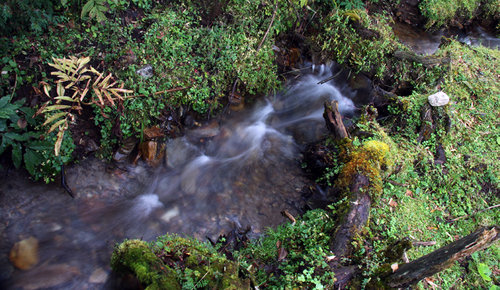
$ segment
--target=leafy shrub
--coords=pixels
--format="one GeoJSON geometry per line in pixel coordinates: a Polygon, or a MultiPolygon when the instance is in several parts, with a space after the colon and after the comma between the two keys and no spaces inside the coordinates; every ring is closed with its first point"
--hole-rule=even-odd
{"type": "Polygon", "coordinates": [[[5,0],[0,6],[0,35],[8,35],[14,33],[22,33],[30,31],[40,33],[44,30],[51,24],[60,22],[63,18],[54,13],[55,8],[60,4],[60,0],[39,0],[35,1],[25,0],[5,0]]]}
{"type": "Polygon", "coordinates": [[[10,147],[12,164],[18,169],[23,164],[29,173],[33,176],[35,180],[42,179],[48,183],[60,172],[61,165],[71,161],[71,154],[74,148],[74,145],[70,136],[67,136],[63,142],[60,156],[54,156],[52,149],[55,141],[55,135],[53,134],[43,138],[42,134],[35,129],[39,121],[31,117],[34,115],[34,110],[28,107],[23,107],[24,99],[11,103],[11,96],[5,96],[0,99],[0,132],[2,136],[2,142],[0,146],[0,155],[5,153],[10,147]]]}
{"type": "Polygon", "coordinates": [[[328,213],[323,210],[313,210],[308,212],[293,224],[284,224],[275,229],[268,230],[265,236],[240,252],[242,259],[247,259],[248,263],[258,267],[255,274],[260,285],[272,288],[284,288],[288,289],[301,288],[312,288],[321,289],[333,286],[333,274],[327,262],[330,255],[329,249],[330,233],[333,229],[334,224],[328,213]],[[272,274],[264,272],[263,265],[274,270],[272,274]]]}

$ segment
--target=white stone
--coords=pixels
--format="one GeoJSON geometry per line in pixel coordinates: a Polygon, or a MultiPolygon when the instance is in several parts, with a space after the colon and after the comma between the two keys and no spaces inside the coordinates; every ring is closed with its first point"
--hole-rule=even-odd
{"type": "Polygon", "coordinates": [[[174,208],[169,210],[162,215],[161,218],[163,221],[168,223],[170,220],[176,217],[180,214],[178,207],[174,207],[174,208]]]}
{"type": "Polygon", "coordinates": [[[436,107],[443,106],[449,103],[450,99],[448,95],[445,93],[441,91],[432,95],[428,96],[428,100],[430,105],[436,107]]]}

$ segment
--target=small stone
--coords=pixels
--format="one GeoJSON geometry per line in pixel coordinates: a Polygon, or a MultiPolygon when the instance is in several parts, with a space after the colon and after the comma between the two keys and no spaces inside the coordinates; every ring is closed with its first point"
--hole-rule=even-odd
{"type": "Polygon", "coordinates": [[[165,212],[161,217],[162,220],[167,223],[173,218],[179,215],[180,213],[180,212],[178,208],[179,207],[175,207],[165,212]]]}
{"type": "Polygon", "coordinates": [[[140,143],[139,146],[140,153],[143,159],[147,162],[149,166],[156,167],[162,163],[165,152],[165,145],[163,144],[158,145],[158,142],[154,141],[148,141],[146,142],[140,143]]]}
{"type": "Polygon", "coordinates": [[[89,281],[90,283],[101,284],[105,283],[108,277],[108,274],[104,269],[100,268],[99,268],[94,271],[93,272],[89,278],[89,281]]]}
{"type": "Polygon", "coordinates": [[[153,68],[151,65],[147,65],[137,70],[136,73],[145,79],[151,78],[152,77],[154,73],[153,68]]]}
{"type": "Polygon", "coordinates": [[[23,240],[16,243],[11,250],[9,258],[12,263],[18,268],[22,270],[27,270],[31,268],[38,263],[39,259],[38,248],[38,240],[32,236],[27,239],[23,240]]]}
{"type": "Polygon", "coordinates": [[[429,96],[428,99],[430,105],[436,107],[443,106],[449,103],[450,98],[449,97],[447,94],[441,91],[439,92],[429,96]]]}

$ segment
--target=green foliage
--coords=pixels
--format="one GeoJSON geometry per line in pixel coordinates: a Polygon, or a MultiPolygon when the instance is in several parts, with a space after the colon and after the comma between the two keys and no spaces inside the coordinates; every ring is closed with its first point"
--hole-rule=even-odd
{"type": "Polygon", "coordinates": [[[333,229],[333,223],[328,213],[322,210],[309,211],[294,224],[284,224],[275,229],[269,229],[264,237],[242,250],[239,254],[241,263],[248,263],[252,269],[257,264],[257,269],[252,270],[256,276],[257,282],[262,287],[294,289],[292,288],[310,288],[319,289],[332,287],[334,277],[327,262],[332,253],[329,252],[330,233],[333,229]],[[271,275],[264,270],[264,264],[269,268],[276,268],[271,275]]]}
{"type": "Polygon", "coordinates": [[[35,112],[31,108],[23,107],[24,99],[11,103],[11,96],[5,96],[0,99],[0,133],[2,136],[2,141],[0,147],[0,155],[6,153],[10,147],[12,164],[18,169],[22,164],[35,180],[42,179],[48,183],[60,172],[60,166],[70,161],[72,152],[74,148],[71,138],[68,136],[64,142],[61,156],[55,156],[51,150],[55,141],[53,135],[43,139],[40,132],[33,130],[38,124],[38,120],[36,120],[32,117],[35,112]]]}
{"type": "Polygon", "coordinates": [[[45,30],[49,25],[57,23],[61,21],[63,17],[59,16],[54,13],[55,8],[60,4],[58,0],[39,0],[35,1],[27,0],[7,0],[0,4],[0,35],[5,36],[13,33],[20,34],[31,31],[39,34],[45,30]]]}
{"type": "Polygon", "coordinates": [[[485,9],[485,16],[494,17],[498,17],[498,13],[500,12],[500,7],[497,0],[488,0],[484,1],[478,0],[425,0],[420,2],[419,7],[422,14],[428,18],[427,27],[439,27],[450,22],[454,19],[460,19],[460,21],[473,19],[478,16],[480,9],[485,9]]]}
{"type": "Polygon", "coordinates": [[[51,99],[43,105],[39,111],[45,115],[46,120],[42,126],[49,126],[47,133],[51,133],[58,128],[57,139],[54,145],[55,156],[59,156],[59,151],[63,140],[65,131],[69,128],[69,123],[75,120],[74,112],[80,112],[82,109],[81,105],[86,105],[95,104],[102,108],[116,106],[115,101],[120,103],[126,98],[125,94],[133,92],[123,88],[123,83],[120,87],[117,81],[114,80],[111,73],[106,76],[95,69],[91,66],[87,69],[87,65],[90,61],[89,57],[76,58],[75,56],[68,59],[53,59],[54,63],[49,63],[49,65],[57,70],[50,74],[58,77],[55,97],[51,96],[51,86],[47,83],[43,82],[43,89],[45,94],[51,99]],[[66,94],[66,90],[70,90],[71,94],[66,94]]]}
{"type": "Polygon", "coordinates": [[[87,16],[92,19],[95,19],[100,22],[108,20],[104,14],[108,11],[107,2],[106,0],[88,0],[82,8],[81,13],[81,17],[83,18],[87,16]]]}
{"type": "Polygon", "coordinates": [[[319,34],[314,38],[315,42],[319,44],[322,49],[324,59],[332,59],[341,64],[345,64],[350,67],[354,68],[357,72],[366,72],[375,74],[379,77],[383,76],[386,70],[384,59],[396,49],[397,44],[390,28],[388,19],[379,15],[376,22],[363,10],[338,10],[329,14],[323,21],[324,32],[319,34]],[[371,30],[380,35],[374,39],[365,38],[353,27],[352,22],[358,22],[358,24],[371,30]]]}
{"type": "MultiPolygon", "coordinates": [[[[438,53],[448,54],[452,60],[450,71],[444,75],[444,81],[441,88],[451,97],[451,105],[433,110],[441,116],[448,115],[451,120],[452,126],[448,132],[437,131],[427,141],[420,143],[416,141],[421,126],[420,113],[430,93],[428,88],[419,88],[411,95],[404,98],[405,103],[397,108],[403,113],[396,123],[386,124],[388,130],[392,125],[390,137],[397,148],[397,154],[393,154],[394,162],[399,169],[388,178],[392,182],[384,182],[382,197],[372,208],[370,225],[372,238],[365,241],[365,247],[373,249],[364,259],[368,269],[377,269],[383,262],[383,241],[387,239],[400,239],[408,237],[418,241],[437,241],[434,247],[416,247],[408,251],[409,260],[413,260],[472,232],[480,226],[496,225],[500,223],[500,217],[495,209],[475,214],[479,210],[500,203],[499,196],[494,194],[500,187],[500,181],[498,177],[500,170],[497,157],[500,146],[496,141],[496,137],[500,135],[499,129],[496,123],[499,104],[496,100],[500,93],[496,79],[499,69],[497,60],[500,56],[498,51],[480,47],[470,48],[453,41],[438,53]],[[445,164],[438,164],[434,162],[438,145],[443,146],[447,160],[445,164]],[[456,218],[461,218],[453,222],[446,222],[456,218]],[[392,198],[392,206],[388,204],[392,198]]],[[[492,283],[485,280],[483,276],[489,272],[481,263],[491,269],[498,269],[499,245],[493,245],[486,250],[473,255],[473,260],[466,269],[458,263],[451,268],[435,276],[434,282],[443,288],[476,289],[487,289],[492,283]]],[[[434,119],[438,124],[443,117],[434,119]]],[[[366,277],[372,275],[367,270],[366,277]]]]}
{"type": "Polygon", "coordinates": [[[186,289],[241,289],[248,288],[248,281],[239,275],[239,268],[235,263],[228,260],[210,245],[194,239],[182,238],[176,235],[171,234],[159,237],[155,241],[148,243],[137,240],[126,241],[116,246],[111,259],[111,264],[114,271],[124,274],[131,270],[143,285],[150,289],[186,289]]]}

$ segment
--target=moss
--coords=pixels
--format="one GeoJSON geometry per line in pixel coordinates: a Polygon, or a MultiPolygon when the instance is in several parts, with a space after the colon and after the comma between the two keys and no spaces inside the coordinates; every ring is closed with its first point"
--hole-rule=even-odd
{"type": "Polygon", "coordinates": [[[223,289],[244,289],[249,287],[248,279],[240,278],[238,265],[218,253],[209,245],[193,239],[182,238],[176,235],[165,235],[150,243],[138,240],[131,240],[121,243],[114,251],[111,262],[113,270],[120,273],[131,272],[149,289],[176,289],[185,288],[194,289],[198,288],[223,289]]]}
{"type": "Polygon", "coordinates": [[[345,143],[342,150],[344,157],[347,161],[344,166],[343,166],[336,184],[342,188],[350,186],[355,175],[358,174],[364,175],[368,177],[370,181],[370,186],[368,190],[373,197],[379,196],[382,191],[382,187],[380,173],[381,168],[386,167],[389,163],[388,155],[389,153],[389,146],[383,142],[375,140],[369,140],[360,147],[353,150],[351,143],[345,143]]]}
{"type": "Polygon", "coordinates": [[[146,289],[181,289],[180,285],[177,280],[175,271],[167,267],[164,267],[161,262],[148,246],[146,242],[139,240],[126,240],[117,247],[115,249],[111,258],[111,266],[113,270],[120,273],[133,272],[142,284],[147,285],[146,289]]]}

